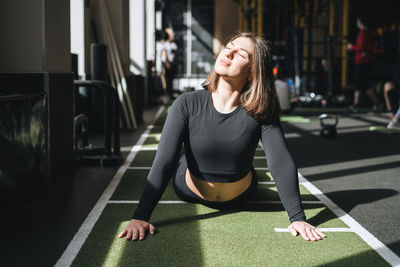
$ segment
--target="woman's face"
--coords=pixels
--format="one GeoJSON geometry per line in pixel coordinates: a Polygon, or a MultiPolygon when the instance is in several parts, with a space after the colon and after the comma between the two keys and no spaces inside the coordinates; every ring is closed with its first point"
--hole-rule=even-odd
{"type": "Polygon", "coordinates": [[[252,41],[248,38],[244,37],[240,37],[228,43],[225,48],[221,51],[216,60],[214,69],[217,74],[225,78],[239,80],[244,82],[250,79],[250,65],[251,59],[253,52],[253,48],[252,41]]]}

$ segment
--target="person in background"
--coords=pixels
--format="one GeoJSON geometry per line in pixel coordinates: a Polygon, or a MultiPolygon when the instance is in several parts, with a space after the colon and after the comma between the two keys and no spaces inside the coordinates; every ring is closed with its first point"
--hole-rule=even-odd
{"type": "Polygon", "coordinates": [[[276,76],[275,85],[279,101],[281,108],[281,113],[283,114],[287,114],[291,112],[299,103],[299,98],[293,96],[293,92],[290,90],[290,86],[288,82],[287,83],[288,74],[287,70],[284,68],[280,68],[277,73],[276,76]]]}
{"type": "Polygon", "coordinates": [[[359,15],[357,19],[357,26],[360,30],[356,39],[356,44],[349,43],[347,49],[351,51],[355,51],[355,88],[353,103],[348,109],[352,112],[357,112],[357,108],[359,107],[359,104],[361,92],[366,92],[375,105],[378,105],[380,102],[373,91],[370,87],[371,82],[370,77],[370,65],[375,47],[374,46],[374,34],[366,25],[366,20],[363,15],[359,15]]]}
{"type": "Polygon", "coordinates": [[[396,113],[388,124],[387,127],[388,129],[399,130],[400,130],[400,109],[399,107],[396,113]]]}
{"type": "Polygon", "coordinates": [[[275,85],[278,96],[279,102],[281,107],[281,111],[282,113],[286,113],[290,112],[291,108],[290,102],[291,100],[290,87],[288,83],[286,82],[287,74],[286,70],[283,68],[279,68],[276,76],[275,85]]]}
{"type": "Polygon", "coordinates": [[[174,41],[174,33],[172,28],[167,28],[163,31],[165,31],[167,37],[162,46],[161,51],[162,72],[162,76],[165,82],[163,82],[163,88],[165,88],[165,93],[170,97],[172,97],[173,89],[173,80],[175,76],[176,72],[177,62],[176,58],[177,46],[174,41]]]}

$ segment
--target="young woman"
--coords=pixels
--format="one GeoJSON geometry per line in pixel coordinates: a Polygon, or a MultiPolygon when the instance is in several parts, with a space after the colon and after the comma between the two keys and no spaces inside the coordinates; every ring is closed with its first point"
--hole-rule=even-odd
{"type": "Polygon", "coordinates": [[[260,139],[267,157],[268,167],[274,178],[281,199],[291,222],[289,229],[294,236],[298,233],[306,240],[318,240],[326,236],[306,221],[300,198],[296,166],[287,148],[279,121],[280,108],[275,89],[270,48],[266,41],[249,33],[241,33],[234,36],[217,58],[214,69],[203,84],[206,89],[183,94],[177,98],[170,109],[164,126],[157,153],[133,218],[119,237],[125,236],[129,240],[142,240],[148,231],[154,235],[155,227],[148,222],[151,214],[162,195],[169,181],[172,177],[176,194],[184,201],[203,204],[216,209],[229,209],[242,202],[255,190],[257,183],[256,173],[252,165],[254,153],[260,139]]]}

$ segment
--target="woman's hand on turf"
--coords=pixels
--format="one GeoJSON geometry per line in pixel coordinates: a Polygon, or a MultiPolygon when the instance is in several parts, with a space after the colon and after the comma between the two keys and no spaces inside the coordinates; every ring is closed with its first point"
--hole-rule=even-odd
{"type": "Polygon", "coordinates": [[[310,224],[306,222],[302,221],[296,221],[291,224],[288,228],[290,233],[294,236],[295,236],[299,233],[305,241],[315,241],[320,240],[324,237],[326,237],[327,236],[310,224]]]}
{"type": "Polygon", "coordinates": [[[153,235],[155,232],[155,226],[145,221],[134,219],[132,219],[125,229],[120,233],[118,237],[121,238],[125,236],[127,240],[131,240],[134,241],[139,240],[143,240],[145,237],[147,232],[148,232],[153,235]]]}

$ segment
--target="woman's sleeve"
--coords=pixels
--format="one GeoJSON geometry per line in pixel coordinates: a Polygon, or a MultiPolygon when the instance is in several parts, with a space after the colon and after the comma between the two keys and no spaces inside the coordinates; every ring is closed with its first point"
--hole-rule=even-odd
{"type": "Polygon", "coordinates": [[[165,190],[177,166],[184,136],[187,131],[187,121],[185,99],[184,95],[181,95],[175,100],[168,113],[162,132],[156,155],[143,190],[137,209],[134,213],[133,218],[141,220],[148,221],[154,209],[165,190]]]}
{"type": "Polygon", "coordinates": [[[302,205],[300,196],[297,169],[294,161],[288,149],[281,126],[278,122],[274,124],[266,124],[261,126],[261,139],[267,159],[268,167],[274,179],[282,203],[289,216],[290,222],[299,221],[305,221],[306,219],[302,205]]]}

